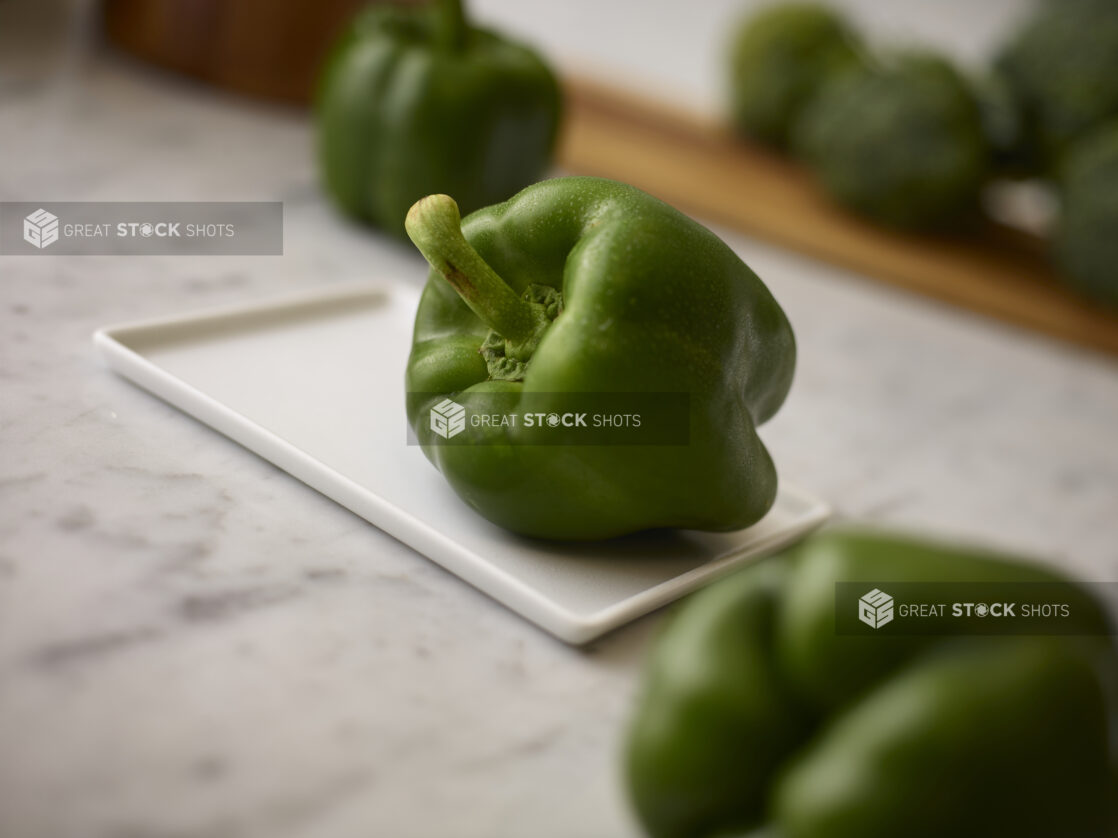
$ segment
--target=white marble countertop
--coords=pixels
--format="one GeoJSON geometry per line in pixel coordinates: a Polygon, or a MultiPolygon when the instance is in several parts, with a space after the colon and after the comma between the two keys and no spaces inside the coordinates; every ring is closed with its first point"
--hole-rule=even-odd
{"type": "MultiPolygon", "coordinates": [[[[616,756],[642,656],[660,617],[646,619],[579,652],[551,639],[413,552],[220,436],[102,369],[91,348],[90,333],[101,325],[386,274],[423,279],[419,256],[337,219],[316,190],[305,114],[229,98],[120,60],[91,56],[42,74],[45,51],[0,43],[0,198],[8,200],[283,200],[287,241],[283,257],[0,257],[0,834],[7,838],[296,838],[302,836],[617,838],[638,834],[625,806],[616,756]]],[[[784,475],[827,496],[844,516],[927,530],[1026,552],[1089,579],[1118,581],[1118,364],[1106,358],[918,299],[739,235],[725,236],[785,305],[800,339],[801,360],[792,398],[763,433],[784,475]]],[[[485,0],[484,11],[526,21],[525,3],[485,0]]],[[[541,18],[561,51],[564,28],[541,18]]]]}

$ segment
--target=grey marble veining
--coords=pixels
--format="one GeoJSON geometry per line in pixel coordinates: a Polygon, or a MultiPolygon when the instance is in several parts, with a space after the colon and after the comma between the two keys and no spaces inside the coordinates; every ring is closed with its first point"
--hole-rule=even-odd
{"type": "MultiPolygon", "coordinates": [[[[0,85],[0,199],[283,200],[286,214],[285,256],[252,258],[0,257],[0,834],[6,838],[285,838],[384,835],[392,838],[634,836],[618,775],[617,751],[643,653],[660,617],[649,618],[579,652],[556,642],[370,526],[218,435],[100,368],[88,338],[96,326],[385,274],[423,278],[419,256],[339,220],[316,191],[305,115],[229,98],[175,79],[139,73],[129,62],[89,56],[67,75],[36,77],[10,53],[0,85]]],[[[784,475],[829,497],[844,516],[957,536],[1028,553],[1090,579],[1118,581],[1118,365],[1112,360],[914,298],[728,232],[726,238],[768,282],[791,315],[801,346],[796,389],[783,411],[763,432],[784,475]]]]}

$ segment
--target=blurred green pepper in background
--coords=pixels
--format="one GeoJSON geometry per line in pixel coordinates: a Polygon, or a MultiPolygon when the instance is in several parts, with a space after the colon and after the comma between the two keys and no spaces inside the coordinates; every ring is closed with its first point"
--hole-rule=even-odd
{"type": "Polygon", "coordinates": [[[492,31],[472,26],[464,16],[461,0],[437,0],[432,4],[414,8],[385,5],[372,6],[358,17],[327,60],[316,102],[320,172],[326,190],[344,211],[403,238],[407,210],[422,196],[442,192],[454,195],[465,212],[506,199],[542,175],[550,163],[560,117],[560,91],[554,74],[535,52],[492,31]]]}
{"type": "Polygon", "coordinates": [[[1001,51],[995,61],[995,71],[1003,77],[1020,110],[1025,127],[1025,145],[1021,155],[1028,157],[1036,170],[1051,169],[1073,142],[1118,114],[1118,2],[1111,0],[1045,0],[1001,51]]]}
{"type": "Polygon", "coordinates": [[[1105,612],[1084,589],[1041,567],[894,537],[850,532],[817,536],[785,555],[747,569],[689,599],[666,627],[653,653],[628,743],[627,764],[631,794],[642,823],[655,838],[707,838],[747,834],[777,838],[986,838],[990,836],[1104,838],[1115,835],[1118,664],[1105,612]],[[962,636],[950,633],[910,635],[897,632],[838,633],[836,623],[836,582],[864,582],[868,585],[948,581],[958,583],[1053,583],[1072,587],[1081,636],[962,636]]]}
{"type": "Polygon", "coordinates": [[[785,146],[790,138],[792,127],[805,105],[828,78],[859,63],[856,36],[835,11],[817,4],[796,3],[775,5],[753,14],[741,25],[731,49],[730,68],[731,118],[737,128],[745,135],[776,146],[785,146]]]}
{"type": "Polygon", "coordinates": [[[1070,283],[1084,294],[1112,306],[1118,306],[1118,121],[1113,121],[1071,147],[1061,166],[1059,184],[1062,208],[1054,239],[1054,248],[1056,260],[1070,283]]]}
{"type": "Polygon", "coordinates": [[[1028,129],[1014,90],[1002,73],[990,70],[975,78],[973,83],[974,91],[980,110],[985,136],[990,150],[991,178],[1005,177],[1012,179],[1023,179],[1035,175],[1035,158],[1029,147],[1028,129]]]}
{"type": "Polygon", "coordinates": [[[991,160],[979,104],[968,84],[949,62],[931,53],[906,53],[892,57],[880,65],[844,74],[823,87],[797,123],[795,141],[798,150],[833,198],[881,223],[908,228],[947,225],[977,209],[978,194],[991,160]]]}

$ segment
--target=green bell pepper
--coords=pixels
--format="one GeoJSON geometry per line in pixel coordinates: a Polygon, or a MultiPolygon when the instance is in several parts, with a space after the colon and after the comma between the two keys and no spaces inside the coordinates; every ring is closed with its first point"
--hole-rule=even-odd
{"type": "Polygon", "coordinates": [[[786,556],[756,565],[689,599],[667,627],[653,653],[627,746],[627,768],[632,800],[645,827],[655,838],[699,838],[734,835],[773,838],[984,838],[988,836],[1104,838],[1115,835],[1118,770],[1113,744],[1118,730],[1118,669],[1107,614],[1086,590],[1043,568],[985,555],[872,534],[849,532],[817,536],[786,556]],[[897,623],[861,634],[836,630],[836,582],[864,582],[866,586],[946,582],[1057,585],[1072,591],[1079,635],[963,635],[959,629],[919,634],[896,631],[897,623]]]}
{"type": "Polygon", "coordinates": [[[758,277],[713,233],[667,205],[630,186],[599,178],[567,177],[532,185],[505,203],[475,212],[462,222],[451,198],[440,194],[423,199],[408,213],[407,231],[433,267],[419,305],[406,377],[409,422],[426,454],[465,501],[491,522],[522,534],[559,539],[599,539],[657,526],[729,531],[759,521],[774,501],[778,481],[774,467],[754,428],[777,412],[789,389],[795,362],[794,336],[782,310],[758,277]],[[524,426],[468,428],[469,445],[441,444],[428,423],[430,409],[448,396],[484,415],[487,402],[528,401],[544,413],[563,413],[574,396],[609,398],[611,394],[685,394],[686,437],[677,445],[537,444],[524,426]]]}
{"type": "Polygon", "coordinates": [[[862,63],[860,38],[833,8],[813,2],[784,2],[753,11],[740,26],[731,47],[729,80],[731,115],[735,127],[745,135],[779,147],[789,145],[794,124],[821,87],[834,77],[862,63]]]}
{"type": "Polygon", "coordinates": [[[554,146],[561,109],[560,91],[554,74],[535,52],[500,35],[467,23],[460,0],[437,0],[431,5],[408,7],[379,4],[361,13],[327,59],[317,95],[318,156],[322,182],[342,210],[403,238],[405,213],[417,199],[435,192],[453,193],[466,211],[503,200],[535,180],[547,169],[554,146]]]}

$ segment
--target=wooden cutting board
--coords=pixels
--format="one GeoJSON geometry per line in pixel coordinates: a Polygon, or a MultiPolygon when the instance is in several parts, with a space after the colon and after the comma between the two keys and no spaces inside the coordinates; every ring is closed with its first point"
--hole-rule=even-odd
{"type": "Polygon", "coordinates": [[[838,264],[869,277],[1081,345],[1118,354],[1118,313],[1080,298],[1064,287],[1045,258],[1043,240],[991,222],[982,231],[955,236],[901,234],[874,226],[830,203],[800,166],[790,160],[737,140],[725,127],[607,86],[574,78],[566,83],[567,119],[559,153],[561,165],[572,172],[610,177],[632,184],[688,212],[838,264]]]}

